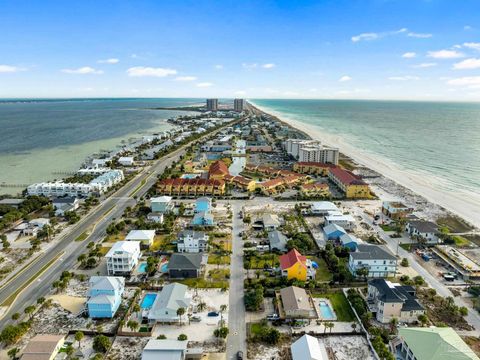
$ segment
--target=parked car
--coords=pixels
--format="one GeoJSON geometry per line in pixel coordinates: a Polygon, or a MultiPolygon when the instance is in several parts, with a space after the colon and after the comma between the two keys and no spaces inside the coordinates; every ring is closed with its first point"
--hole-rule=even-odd
{"type": "Polygon", "coordinates": [[[209,317],[215,317],[219,316],[219,313],[214,311],[210,312],[206,315],[209,317]]]}
{"type": "Polygon", "coordinates": [[[279,319],[279,318],[278,314],[274,314],[276,313],[267,315],[267,320],[270,320],[271,321],[279,319]]]}
{"type": "Polygon", "coordinates": [[[190,321],[195,322],[201,322],[201,317],[199,316],[192,316],[190,319],[190,321]]]}
{"type": "Polygon", "coordinates": [[[237,354],[237,360],[243,360],[243,353],[242,351],[238,351],[237,354]]]}

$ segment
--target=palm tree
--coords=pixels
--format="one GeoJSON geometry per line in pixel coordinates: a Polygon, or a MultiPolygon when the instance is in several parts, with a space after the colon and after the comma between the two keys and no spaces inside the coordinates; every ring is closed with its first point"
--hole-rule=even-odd
{"type": "Polygon", "coordinates": [[[227,309],[227,305],[226,304],[222,304],[220,307],[221,322],[222,320],[223,322],[223,311],[224,313],[227,309]]]}
{"type": "Polygon", "coordinates": [[[357,323],[355,322],[354,321],[351,325],[352,329],[355,334],[356,331],[357,323]]]}
{"type": "Polygon", "coordinates": [[[186,314],[185,313],[185,308],[181,307],[179,308],[178,308],[176,312],[177,316],[179,316],[179,320],[181,323],[182,317],[182,315],[186,314]]]}
{"type": "Polygon", "coordinates": [[[335,324],[332,322],[328,322],[324,325],[327,326],[329,329],[331,334],[333,327],[334,329],[335,324]]]}
{"type": "Polygon", "coordinates": [[[207,305],[206,304],[205,302],[201,301],[197,306],[198,311],[203,312],[205,310],[206,310],[207,305]]]}
{"type": "Polygon", "coordinates": [[[138,313],[141,309],[139,304],[137,303],[135,303],[132,309],[136,316],[137,317],[138,317],[138,313]]]}
{"type": "Polygon", "coordinates": [[[131,329],[129,330],[135,331],[139,326],[138,322],[134,320],[129,320],[127,323],[127,327],[131,329]]]}
{"type": "Polygon", "coordinates": [[[7,353],[7,355],[11,358],[9,359],[16,360],[17,358],[17,354],[19,353],[19,349],[15,347],[15,348],[10,349],[7,353]]]}
{"type": "Polygon", "coordinates": [[[80,349],[81,342],[84,337],[84,333],[81,331],[77,331],[75,334],[74,339],[78,342],[78,346],[80,349]]]}
{"type": "Polygon", "coordinates": [[[396,327],[398,323],[398,319],[394,317],[390,320],[390,333],[393,334],[396,332],[396,327]]]}
{"type": "Polygon", "coordinates": [[[30,320],[34,319],[33,318],[33,314],[35,310],[36,309],[34,305],[31,305],[29,306],[24,309],[24,313],[28,315],[30,315],[30,320]]]}

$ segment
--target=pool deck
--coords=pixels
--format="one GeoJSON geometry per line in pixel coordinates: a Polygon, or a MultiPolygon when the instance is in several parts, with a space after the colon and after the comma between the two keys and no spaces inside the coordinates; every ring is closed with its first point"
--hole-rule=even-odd
{"type": "Polygon", "coordinates": [[[337,316],[329,299],[325,298],[314,298],[313,300],[317,310],[317,312],[319,316],[319,320],[326,321],[335,321],[337,320],[337,316]],[[320,303],[323,302],[324,302],[328,304],[333,315],[333,318],[324,318],[322,312],[320,308],[320,303]]]}

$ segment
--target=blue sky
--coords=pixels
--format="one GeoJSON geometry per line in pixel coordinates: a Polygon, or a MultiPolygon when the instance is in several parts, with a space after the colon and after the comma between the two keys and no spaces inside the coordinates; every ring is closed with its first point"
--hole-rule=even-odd
{"type": "Polygon", "coordinates": [[[283,98],[351,98],[480,101],[480,0],[448,1],[379,0],[319,1],[157,1],[0,1],[0,97],[210,97],[283,98]]]}

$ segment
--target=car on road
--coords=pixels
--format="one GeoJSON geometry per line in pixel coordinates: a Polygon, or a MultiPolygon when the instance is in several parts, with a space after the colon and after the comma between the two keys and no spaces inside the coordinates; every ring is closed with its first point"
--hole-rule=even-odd
{"type": "Polygon", "coordinates": [[[243,353],[242,351],[238,351],[237,354],[237,360],[243,360],[243,353]]]}
{"type": "Polygon", "coordinates": [[[271,314],[267,315],[267,320],[272,321],[277,320],[279,319],[279,315],[274,313],[275,314],[271,314]]]}
{"type": "Polygon", "coordinates": [[[219,316],[219,313],[214,311],[210,312],[206,315],[209,317],[215,317],[219,316]]]}
{"type": "Polygon", "coordinates": [[[195,322],[201,322],[201,317],[199,316],[191,316],[190,319],[190,321],[195,322]]]}

